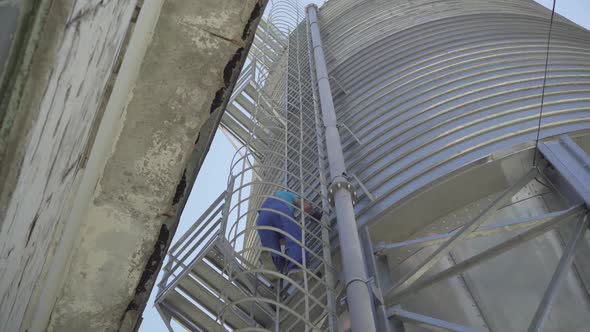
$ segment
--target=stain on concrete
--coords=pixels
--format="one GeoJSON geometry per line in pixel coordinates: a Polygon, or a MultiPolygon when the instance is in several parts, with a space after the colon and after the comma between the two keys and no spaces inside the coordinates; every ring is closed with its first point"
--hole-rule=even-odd
{"type": "MultiPolygon", "coordinates": [[[[166,254],[166,249],[170,236],[170,232],[167,225],[163,224],[161,227],[158,238],[155,244],[152,252],[146,264],[145,268],[137,286],[135,291],[136,295],[138,294],[145,293],[148,289],[147,285],[150,280],[156,275],[159,270],[158,268],[166,254]]],[[[128,307],[131,307],[136,309],[140,306],[133,301],[132,301],[128,307]]]]}
{"type": "Polygon", "coordinates": [[[5,68],[15,32],[18,26],[19,9],[16,5],[9,3],[0,3],[0,81],[1,83],[5,68]]]}
{"type": "Polygon", "coordinates": [[[31,236],[35,228],[37,222],[39,218],[39,214],[37,211],[37,213],[33,219],[29,228],[27,239],[25,245],[26,248],[28,246],[31,239],[31,236]]]}

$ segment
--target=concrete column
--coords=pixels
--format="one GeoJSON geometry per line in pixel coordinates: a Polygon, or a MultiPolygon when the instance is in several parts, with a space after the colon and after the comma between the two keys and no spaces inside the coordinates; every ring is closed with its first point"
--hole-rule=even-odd
{"type": "Polygon", "coordinates": [[[128,28],[135,1],[41,1],[19,1],[19,32],[8,53],[12,56],[18,56],[18,61],[12,61],[3,82],[11,81],[2,97],[0,159],[0,331],[20,331],[28,328],[28,311],[36,305],[40,289],[58,286],[45,284],[46,269],[52,264],[55,247],[61,241],[62,231],[68,227],[65,222],[84,171],[84,160],[91,142],[92,133],[100,112],[105,89],[128,28]]]}
{"type": "Polygon", "coordinates": [[[261,4],[254,0],[198,1],[164,1],[155,30],[124,113],[121,131],[109,157],[85,217],[76,246],[51,318],[49,330],[82,329],[91,321],[103,330],[132,329],[140,314],[154,282],[166,249],[172,238],[183,204],[212,138],[213,134],[247,51],[257,19],[262,13],[261,4]]]}
{"type": "Polygon", "coordinates": [[[40,34],[34,37],[31,69],[23,77],[23,94],[18,103],[16,125],[11,130],[11,140],[18,149],[1,163],[10,181],[2,182],[0,246],[0,331],[133,331],[144,307],[195,177],[207,151],[253,37],[253,33],[266,2],[253,0],[145,1],[119,71],[113,72],[136,2],[131,0],[91,1],[66,1],[41,1],[43,18],[38,21],[40,34]],[[106,87],[110,77],[114,82],[113,94],[106,87]]]}

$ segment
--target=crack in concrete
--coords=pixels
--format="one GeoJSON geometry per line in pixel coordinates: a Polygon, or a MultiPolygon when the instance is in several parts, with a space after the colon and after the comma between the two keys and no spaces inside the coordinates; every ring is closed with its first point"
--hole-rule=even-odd
{"type": "Polygon", "coordinates": [[[180,200],[184,194],[187,185],[186,180],[186,168],[185,168],[182,175],[181,179],[178,184],[176,190],[173,200],[172,204],[173,206],[177,204],[180,200]]]}
{"type": "MultiPolygon", "coordinates": [[[[28,246],[30,241],[37,222],[39,218],[39,212],[37,212],[34,217],[32,222],[29,228],[29,230],[25,246],[26,247],[28,246]]],[[[24,274],[24,272],[22,276],[21,274],[21,281],[24,274]]]]}
{"type": "Polygon", "coordinates": [[[233,38],[229,38],[222,35],[208,30],[204,28],[198,28],[213,36],[229,42],[236,45],[240,47],[244,47],[245,45],[244,41],[240,39],[233,38]]]}
{"type": "Polygon", "coordinates": [[[159,272],[159,268],[166,254],[167,249],[171,240],[170,235],[170,231],[167,224],[163,223],[161,227],[158,237],[154,245],[154,249],[146,263],[145,267],[135,290],[135,294],[133,298],[129,303],[126,310],[121,317],[119,324],[122,324],[129,311],[136,311],[144,305],[149,295],[148,289],[151,289],[149,283],[154,282],[158,272],[159,272]]]}

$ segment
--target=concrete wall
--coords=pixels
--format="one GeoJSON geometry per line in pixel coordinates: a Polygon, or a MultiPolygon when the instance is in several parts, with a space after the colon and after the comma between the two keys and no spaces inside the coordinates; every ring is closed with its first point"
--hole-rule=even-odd
{"type": "Polygon", "coordinates": [[[86,1],[37,2],[39,8],[34,13],[31,37],[26,42],[31,55],[30,70],[22,70],[19,77],[23,92],[13,89],[10,94],[15,120],[8,130],[11,148],[2,154],[2,182],[0,238],[0,331],[73,331],[86,330],[101,331],[132,330],[144,306],[187,195],[209,145],[243,61],[265,2],[253,0],[197,1],[151,1],[144,3],[118,74],[112,75],[118,53],[124,42],[136,3],[132,0],[86,1]],[[112,95],[108,87],[109,77],[114,85],[112,95]]]}
{"type": "Polygon", "coordinates": [[[0,81],[1,83],[3,78],[12,44],[14,40],[15,33],[18,29],[19,24],[20,8],[16,4],[11,1],[2,1],[0,4],[0,81]]]}
{"type": "MultiPolygon", "coordinates": [[[[23,84],[22,77],[26,76],[31,64],[31,54],[35,43],[28,43],[32,35],[37,35],[40,24],[36,18],[45,15],[37,15],[40,10],[44,9],[43,5],[33,6],[33,0],[0,0],[0,7],[0,160],[7,160],[4,155],[16,151],[15,144],[9,145],[11,130],[17,117],[17,108],[15,104],[20,100],[23,84]]],[[[6,163],[0,163],[0,182],[4,182],[6,178],[6,163]]]]}
{"type": "MultiPolygon", "coordinates": [[[[51,3],[45,12],[34,18],[41,27],[28,42],[35,51],[31,57],[30,72],[18,78],[17,88],[22,83],[22,96],[12,102],[8,111],[15,115],[7,146],[14,149],[3,156],[3,170],[7,176],[2,187],[3,222],[0,237],[0,288],[2,295],[0,302],[0,331],[18,331],[29,303],[34,300],[34,290],[41,280],[45,264],[51,262],[51,252],[64,226],[61,222],[71,208],[72,199],[81,175],[81,164],[94,120],[100,108],[104,88],[127,28],[135,1],[63,1],[51,3]]],[[[17,92],[13,92],[12,97],[17,98],[17,92]]],[[[42,1],[39,6],[47,5],[42,1]]]]}

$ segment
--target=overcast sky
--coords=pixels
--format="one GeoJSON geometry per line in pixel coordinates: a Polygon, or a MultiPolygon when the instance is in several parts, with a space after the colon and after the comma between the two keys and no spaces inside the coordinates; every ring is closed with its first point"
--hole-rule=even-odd
{"type": "MultiPolygon", "coordinates": [[[[587,29],[590,29],[590,0],[556,0],[556,12],[574,22],[575,23],[584,27],[587,29]]],[[[541,4],[550,9],[552,8],[553,0],[534,0],[541,4]]]]}
{"type": "MultiPolygon", "coordinates": [[[[229,166],[235,150],[226,138],[219,131],[215,137],[210,150],[202,167],[186,206],[181,218],[179,226],[175,236],[175,240],[179,238],[211,203],[225,190],[229,173],[229,166]]],[[[556,12],[587,29],[590,29],[590,0],[557,0],[556,7],[556,12]]],[[[163,332],[168,331],[153,306],[153,293],[143,314],[144,319],[139,332],[163,332]]],[[[534,0],[551,10],[553,0],[534,0]]],[[[304,6],[310,3],[321,5],[324,0],[302,0],[304,6]]],[[[184,331],[180,326],[175,325],[176,331],[184,331]]]]}

